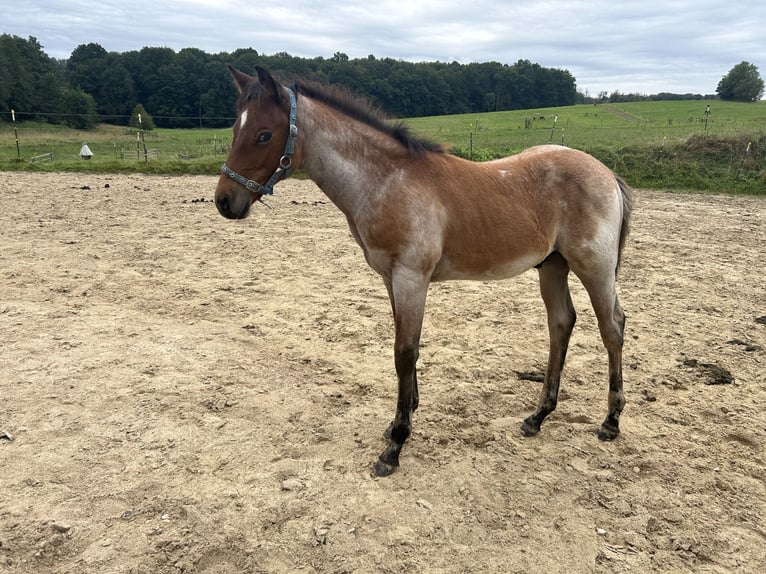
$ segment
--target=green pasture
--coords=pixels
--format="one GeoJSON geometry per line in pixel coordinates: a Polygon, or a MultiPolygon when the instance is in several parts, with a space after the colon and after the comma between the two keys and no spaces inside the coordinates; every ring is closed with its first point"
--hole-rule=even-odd
{"type": "Polygon", "coordinates": [[[660,101],[589,105],[579,105],[556,108],[408,119],[406,123],[416,132],[460,150],[460,156],[470,150],[471,144],[479,156],[488,150],[500,150],[515,153],[533,145],[552,143],[562,144],[587,151],[591,148],[618,148],[628,146],[644,145],[656,147],[682,142],[692,136],[732,137],[747,133],[766,133],[766,101],[753,104],[717,101],[696,101],[660,101]],[[710,104],[710,114],[704,113],[710,104]]]}
{"type": "Polygon", "coordinates": [[[0,123],[0,169],[17,169],[41,171],[68,171],[174,173],[215,173],[224,161],[231,142],[231,129],[158,129],[142,132],[130,128],[103,124],[94,130],[82,131],[49,124],[22,123],[16,126],[0,123]],[[86,142],[93,154],[91,160],[83,160],[79,155],[82,144],[86,142]],[[16,142],[17,136],[19,144],[17,151],[16,142]]]}
{"type": "Polygon", "coordinates": [[[717,100],[653,101],[574,106],[544,109],[407,119],[406,123],[417,133],[444,144],[456,155],[478,161],[484,161],[516,153],[535,145],[551,143],[564,145],[589,152],[625,178],[634,187],[661,189],[766,195],[766,101],[755,103],[726,102],[717,100]]]}
{"type": "MultiPolygon", "coordinates": [[[[574,106],[555,108],[405,119],[405,123],[417,134],[442,143],[454,154],[479,161],[505,156],[537,144],[556,143],[590,152],[637,187],[766,195],[766,101],[755,103],[739,103],[714,100],[697,101],[654,101],[574,106]]],[[[104,125],[86,132],[45,124],[23,123],[18,124],[0,123],[0,170],[126,172],[181,174],[216,174],[225,159],[231,139],[231,129],[152,130],[141,134],[134,129],[104,125]],[[78,154],[85,141],[95,155],[89,160],[82,160],[78,154]]]]}

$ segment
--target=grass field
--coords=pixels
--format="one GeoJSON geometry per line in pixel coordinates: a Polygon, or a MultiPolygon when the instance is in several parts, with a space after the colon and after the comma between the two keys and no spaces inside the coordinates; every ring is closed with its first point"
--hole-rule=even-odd
{"type": "MultiPolygon", "coordinates": [[[[750,104],[709,100],[705,101],[670,101],[585,105],[543,109],[406,119],[405,123],[418,134],[445,144],[454,154],[480,161],[516,153],[530,146],[547,143],[558,143],[592,153],[636,186],[654,188],[710,191],[766,195],[766,101],[750,104]]],[[[216,174],[226,156],[231,139],[230,128],[181,130],[158,129],[140,134],[130,128],[102,125],[95,130],[85,132],[44,124],[0,124],[0,169],[13,170],[122,172],[216,174]],[[78,157],[82,142],[87,142],[95,156],[86,162],[78,157]]]]}
{"type": "Polygon", "coordinates": [[[95,130],[83,131],[45,124],[19,124],[14,132],[14,126],[0,123],[0,169],[67,170],[110,172],[140,171],[150,173],[207,173],[218,168],[225,158],[231,143],[231,129],[189,129],[185,130],[157,129],[140,133],[131,128],[101,124],[95,130]],[[89,160],[83,160],[78,156],[83,143],[87,143],[94,156],[89,160]],[[19,141],[18,153],[15,142],[17,133],[19,141]],[[44,155],[52,153],[52,160],[44,155]]]}
{"type": "Polygon", "coordinates": [[[474,150],[498,150],[517,152],[531,146],[546,143],[558,143],[587,151],[591,148],[618,148],[638,145],[661,146],[682,142],[692,136],[705,134],[718,137],[731,137],[746,133],[766,133],[766,101],[755,104],[715,101],[660,101],[614,104],[580,105],[556,108],[408,119],[407,123],[417,132],[437,141],[446,142],[462,150],[469,149],[472,140],[474,150]],[[712,109],[706,118],[705,110],[708,103],[712,109]]]}

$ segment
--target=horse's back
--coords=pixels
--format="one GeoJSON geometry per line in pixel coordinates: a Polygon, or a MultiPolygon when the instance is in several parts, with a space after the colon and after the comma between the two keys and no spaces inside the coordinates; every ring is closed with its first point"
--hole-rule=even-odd
{"type": "Polygon", "coordinates": [[[553,144],[546,144],[532,147],[514,155],[492,162],[487,162],[487,167],[498,163],[498,167],[511,166],[521,177],[537,186],[536,192],[540,194],[552,189],[563,191],[571,190],[581,193],[598,195],[603,192],[603,186],[609,189],[613,188],[615,177],[612,171],[596,158],[584,151],[553,144]],[[557,182],[567,184],[550,187],[557,182]]]}

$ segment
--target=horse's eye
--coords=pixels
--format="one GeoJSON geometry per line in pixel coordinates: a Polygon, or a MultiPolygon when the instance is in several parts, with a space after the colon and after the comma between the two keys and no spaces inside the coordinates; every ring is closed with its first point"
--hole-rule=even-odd
{"type": "Polygon", "coordinates": [[[272,133],[268,131],[263,131],[258,134],[257,139],[257,143],[259,144],[266,143],[270,141],[272,137],[272,133]]]}

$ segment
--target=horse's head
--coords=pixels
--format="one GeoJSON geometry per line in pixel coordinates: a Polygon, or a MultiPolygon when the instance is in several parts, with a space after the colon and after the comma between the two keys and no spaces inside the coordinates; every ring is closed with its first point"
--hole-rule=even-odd
{"type": "Polygon", "coordinates": [[[293,92],[277,83],[267,71],[260,67],[256,68],[257,76],[250,76],[230,66],[230,71],[239,94],[237,102],[237,119],[233,127],[233,142],[215,192],[215,202],[220,214],[231,219],[241,219],[247,216],[253,201],[258,201],[265,195],[271,194],[274,183],[290,174],[292,167],[293,146],[297,132],[295,125],[295,96],[293,92]]]}

